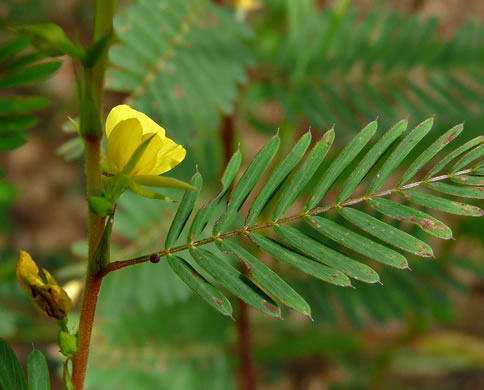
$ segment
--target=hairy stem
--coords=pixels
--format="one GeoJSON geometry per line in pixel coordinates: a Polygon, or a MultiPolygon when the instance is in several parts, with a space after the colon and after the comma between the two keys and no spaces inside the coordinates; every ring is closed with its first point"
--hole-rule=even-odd
{"type": "MultiPolygon", "coordinates": [[[[98,297],[102,281],[103,274],[90,275],[95,252],[101,240],[105,223],[104,218],[99,216],[88,210],[88,260],[85,285],[80,317],[78,336],[78,351],[73,358],[72,382],[76,390],[82,390],[86,374],[92,330],[98,297]]],[[[107,62],[107,50],[98,61],[94,67],[85,71],[86,83],[86,88],[89,92],[93,102],[96,119],[85,115],[92,115],[92,112],[81,112],[81,129],[87,123],[98,129],[102,129],[103,104],[104,92],[104,75],[107,62]]],[[[99,196],[102,192],[100,153],[102,132],[95,136],[85,137],[84,144],[86,183],[86,197],[99,196]]],[[[112,31],[112,19],[114,15],[116,0],[97,0],[93,41],[94,43],[112,31]]]]}
{"type": "MultiPolygon", "coordinates": [[[[316,208],[306,212],[282,218],[276,221],[246,226],[240,229],[218,235],[189,243],[173,248],[165,250],[155,253],[161,257],[174,253],[209,244],[218,241],[224,240],[233,237],[247,235],[252,232],[290,223],[302,219],[307,216],[317,215],[339,207],[351,206],[373,198],[379,198],[387,196],[397,192],[418,187],[424,184],[442,181],[454,177],[468,174],[474,171],[471,169],[466,169],[450,174],[436,176],[428,179],[415,182],[399,187],[379,192],[370,196],[367,195],[356,198],[349,199],[343,202],[316,208]]],[[[125,267],[143,263],[149,261],[152,254],[149,254],[131,259],[113,262],[108,265],[106,274],[125,267]]]]}

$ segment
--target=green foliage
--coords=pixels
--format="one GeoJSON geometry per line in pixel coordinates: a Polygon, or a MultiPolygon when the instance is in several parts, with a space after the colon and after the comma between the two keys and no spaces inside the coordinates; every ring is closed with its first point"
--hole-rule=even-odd
{"type": "Polygon", "coordinates": [[[46,56],[39,53],[25,52],[30,43],[30,37],[22,37],[4,43],[0,48],[0,91],[2,95],[0,95],[0,150],[8,150],[21,146],[26,142],[25,131],[37,124],[37,118],[31,113],[44,108],[50,103],[47,98],[40,96],[12,96],[3,94],[7,88],[21,88],[49,76],[60,67],[61,62],[53,61],[36,63],[46,56]]]}
{"type": "Polygon", "coordinates": [[[43,354],[37,350],[33,350],[29,355],[27,369],[28,367],[29,389],[32,390],[50,390],[50,382],[49,373],[46,360],[43,354]]]}
{"type": "Polygon", "coordinates": [[[230,351],[226,348],[230,340],[232,320],[221,316],[206,305],[201,305],[198,300],[192,298],[181,304],[163,304],[158,300],[154,306],[147,310],[137,305],[125,308],[114,317],[106,304],[102,306],[98,314],[99,321],[103,322],[103,336],[92,353],[87,378],[86,387],[93,390],[122,388],[163,389],[177,390],[198,389],[230,390],[235,388],[233,374],[233,363],[229,357],[230,351]]]}
{"type": "Polygon", "coordinates": [[[29,381],[28,385],[16,356],[13,350],[4,340],[0,338],[0,389],[5,390],[50,390],[50,382],[48,368],[44,355],[39,350],[34,350],[29,354],[27,368],[29,381]]]}
{"type": "MultiPolygon", "coordinates": [[[[368,144],[376,129],[376,122],[369,124],[335,157],[322,175],[316,174],[334,139],[334,130],[328,131],[301,162],[303,155],[299,149],[305,143],[298,143],[293,151],[270,174],[267,170],[279,146],[278,136],[273,137],[257,154],[228,195],[225,208],[217,215],[210,209],[223,202],[219,196],[196,211],[192,223],[196,228],[186,226],[194,209],[195,193],[187,191],[171,226],[166,250],[158,253],[169,258],[175,253],[189,249],[193,260],[194,273],[183,272],[183,280],[213,306],[224,314],[231,314],[224,298],[219,306],[212,304],[220,299],[220,295],[206,294],[214,289],[217,282],[247,303],[272,316],[280,316],[279,302],[306,315],[310,315],[309,307],[303,298],[261,261],[232,239],[245,237],[277,259],[290,264],[322,280],[341,286],[351,286],[349,278],[368,283],[380,281],[380,267],[369,266],[365,260],[356,254],[396,268],[409,269],[408,262],[403,254],[387,245],[420,257],[434,257],[433,252],[429,245],[400,226],[396,227],[354,207],[366,204],[377,210],[400,220],[415,223],[435,237],[446,239],[452,238],[451,230],[438,220],[415,208],[411,203],[460,215],[483,216],[483,211],[475,206],[461,203],[445,197],[450,192],[451,196],[483,198],[482,187],[440,183],[465,174],[475,178],[475,171],[481,157],[482,140],[455,163],[460,170],[451,169],[450,173],[403,185],[424,167],[438,151],[457,137],[460,132],[454,128],[438,139],[415,160],[397,185],[380,191],[398,167],[432,128],[433,120],[428,119],[401,137],[407,123],[399,122],[372,146],[368,144]],[[239,212],[265,174],[267,179],[252,204],[245,206],[250,210],[257,209],[262,222],[249,224],[240,219],[239,212]],[[303,212],[285,216],[301,191],[310,193],[303,212]],[[346,180],[336,202],[321,204],[334,184],[346,180]],[[344,226],[343,220],[334,221],[317,215],[335,210],[360,232],[344,226]],[[232,265],[227,254],[234,255],[248,267],[247,277],[232,265]],[[293,249],[260,234],[270,228],[293,249]],[[350,194],[364,182],[368,183],[365,196],[349,198],[350,194]],[[384,198],[399,193],[409,204],[404,206],[384,198]],[[189,231],[181,246],[174,246],[184,227],[189,231]],[[287,223],[304,221],[312,230],[302,226],[290,227],[287,223]],[[440,195],[432,195],[415,188],[422,187],[440,195]],[[210,243],[215,243],[221,253],[216,254],[210,243]],[[199,280],[200,275],[207,275],[202,285],[199,280]],[[356,167],[347,174],[344,169],[351,166],[356,167]],[[288,158],[291,169],[284,171],[288,158]],[[271,214],[272,222],[264,222],[271,214]],[[329,241],[321,239],[325,235],[329,241]]],[[[232,183],[239,162],[238,151],[231,160],[222,180],[224,188],[232,183]]],[[[199,189],[202,182],[198,172],[191,183],[199,189]]]]}
{"type": "MultiPolygon", "coordinates": [[[[103,334],[94,350],[88,381],[89,388],[233,389],[233,367],[226,346],[230,341],[230,321],[191,297],[192,290],[224,316],[232,316],[233,307],[224,294],[227,290],[271,317],[282,317],[283,305],[315,319],[317,323],[335,324],[341,320],[340,311],[351,325],[361,326],[368,318],[378,323],[408,316],[408,312],[429,313],[446,322],[454,317],[446,286],[466,294],[466,285],[452,277],[452,265],[484,276],[483,268],[468,259],[455,259],[444,256],[437,261],[413,262],[408,254],[431,258],[434,252],[426,242],[429,238],[451,239],[453,234],[439,211],[476,217],[484,214],[476,205],[457,202],[456,198],[482,199],[484,139],[480,136],[451,151],[435,165],[434,157],[463,131],[460,124],[429,141],[433,119],[429,119],[404,136],[408,121],[400,121],[374,143],[370,141],[377,132],[377,121],[370,123],[337,154],[333,153],[334,129],[329,130],[309,149],[313,135],[308,131],[292,146],[291,133],[300,117],[322,129],[338,123],[347,133],[381,114],[380,127],[386,128],[398,118],[408,114],[411,123],[437,113],[446,125],[467,119],[466,134],[473,133],[482,117],[483,64],[482,27],[472,22],[450,39],[438,41],[433,35],[439,23],[377,10],[362,18],[342,0],[336,9],[319,13],[313,0],[268,1],[276,12],[284,11],[288,20],[274,30],[270,13],[250,51],[243,41],[251,37],[251,30],[210,1],[171,1],[137,0],[115,23],[116,44],[110,52],[111,67],[108,82],[110,89],[126,94],[126,101],[153,117],[190,150],[184,170],[199,162],[206,188],[211,185],[217,163],[213,139],[221,114],[233,113],[239,84],[247,82],[246,69],[255,55],[259,61],[254,83],[242,95],[242,105],[259,93],[259,100],[278,100],[285,112],[281,133],[267,143],[244,172],[239,173],[243,153],[236,151],[225,170],[218,195],[200,208],[196,201],[207,194],[187,190],[176,212],[172,204],[161,209],[156,199],[167,199],[158,192],[135,187],[136,194],[153,199],[145,200],[128,193],[119,200],[114,230],[131,243],[126,249],[113,248],[113,259],[132,257],[157,251],[166,235],[164,258],[159,264],[134,267],[108,275],[103,285],[98,315],[103,334]],[[269,39],[286,28],[282,40],[269,39]],[[384,281],[386,286],[372,286],[376,281],[384,281]],[[410,264],[415,272],[403,272],[410,264]]],[[[0,47],[0,87],[17,88],[49,75],[60,65],[56,62],[36,63],[44,54],[22,54],[28,39],[21,38],[0,47]]],[[[11,149],[25,142],[25,131],[37,123],[31,112],[49,104],[45,97],[0,97],[0,141],[3,148],[11,149]]],[[[29,378],[39,369],[31,388],[48,389],[45,361],[38,351],[29,358],[29,378]]],[[[92,66],[112,37],[108,34],[88,49],[85,64],[92,66]]],[[[66,158],[80,157],[82,145],[78,137],[62,148],[66,158]]],[[[92,196],[90,206],[107,216],[113,205],[92,196]]],[[[266,131],[275,127],[257,116],[255,104],[248,121],[266,131]]],[[[0,205],[13,199],[12,187],[0,181],[0,205]]],[[[11,331],[13,321],[0,308],[1,325],[11,331]]],[[[202,174],[196,172],[191,186],[202,189],[202,174]]],[[[160,177],[142,185],[156,187],[170,179],[160,177]]],[[[335,356],[342,345],[334,343],[331,350],[325,354],[335,356]]],[[[168,196],[177,200],[177,193],[169,189],[168,196]]],[[[181,187],[172,180],[169,187],[181,187]]]]}
{"type": "Polygon", "coordinates": [[[416,123],[438,112],[443,127],[467,119],[468,132],[477,133],[483,117],[482,100],[484,59],[483,26],[476,21],[467,23],[453,36],[444,39],[435,37],[440,22],[434,18],[425,19],[375,7],[366,16],[346,4],[338,8],[319,11],[315,1],[274,2],[265,10],[269,15],[257,28],[258,39],[254,47],[260,62],[272,70],[263,73],[248,95],[248,99],[255,99],[254,109],[249,106],[251,123],[264,131],[271,126],[256,112],[259,102],[274,100],[281,102],[288,119],[293,123],[300,112],[318,129],[327,128],[337,123],[348,132],[380,114],[380,124],[387,126],[399,118],[408,115],[411,122],[416,123]],[[275,40],[274,31],[280,32],[281,38],[275,40]],[[285,17],[283,26],[280,15],[285,17]]]}
{"type": "Polygon", "coordinates": [[[32,41],[32,45],[42,52],[50,56],[70,55],[74,58],[82,59],[84,57],[84,53],[82,47],[76,45],[70,41],[61,27],[53,23],[46,23],[42,24],[26,25],[10,28],[16,34],[31,37],[32,41]]]}
{"type": "Polygon", "coordinates": [[[250,63],[251,55],[241,40],[250,36],[250,30],[234,18],[229,12],[207,0],[193,2],[186,0],[171,2],[162,2],[155,0],[139,0],[129,8],[126,16],[117,16],[114,21],[114,28],[119,41],[110,51],[111,68],[108,74],[108,87],[113,90],[129,93],[127,103],[144,112],[168,129],[169,133],[179,142],[188,145],[200,140],[200,136],[195,132],[216,129],[219,118],[219,112],[231,113],[233,109],[233,102],[237,95],[237,84],[247,81],[245,66],[250,63]]]}
{"type": "Polygon", "coordinates": [[[415,313],[437,319],[446,323],[450,323],[456,319],[457,312],[449,296],[451,292],[466,296],[470,293],[464,281],[466,277],[474,275],[482,275],[483,269],[482,264],[477,264],[469,259],[462,259],[458,260],[443,253],[437,261],[419,262],[412,263],[412,273],[406,273],[394,268],[383,268],[379,271],[381,278],[384,282],[384,286],[373,286],[355,281],[355,289],[341,289],[330,285],[318,283],[313,279],[302,278],[298,275],[290,275],[291,281],[295,286],[307,299],[311,305],[313,318],[319,326],[335,326],[342,323],[348,323],[354,327],[362,327],[367,323],[385,324],[394,319],[405,320],[415,313]],[[453,276],[458,269],[459,278],[453,276]]]}

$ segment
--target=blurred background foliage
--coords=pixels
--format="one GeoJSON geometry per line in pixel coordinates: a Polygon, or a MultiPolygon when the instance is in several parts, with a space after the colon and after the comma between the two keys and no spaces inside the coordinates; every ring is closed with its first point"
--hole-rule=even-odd
{"type": "MultiPolygon", "coordinates": [[[[111,50],[107,85],[106,108],[125,102],[157,119],[171,136],[188,149],[187,160],[171,174],[188,180],[198,165],[208,189],[201,194],[201,204],[215,193],[226,158],[240,145],[247,164],[265,140],[280,128],[283,155],[309,126],[318,134],[336,124],[338,148],[365,124],[379,116],[380,135],[401,118],[409,117],[410,127],[436,114],[435,134],[465,120],[465,130],[457,144],[481,134],[484,118],[484,7],[481,1],[438,0],[388,1],[379,0],[329,1],[303,0],[261,0],[253,10],[238,9],[231,1],[136,0],[119,2],[115,25],[116,41],[111,50]]],[[[253,356],[261,389],[484,389],[483,221],[435,215],[452,227],[456,241],[430,241],[438,260],[411,259],[412,272],[405,273],[386,268],[379,270],[384,286],[356,284],[353,290],[327,285],[265,259],[310,302],[315,322],[286,311],[282,322],[250,310],[253,356]]],[[[16,250],[28,249],[41,265],[55,269],[57,278],[76,287],[84,272],[86,218],[82,176],[81,143],[66,123],[67,115],[76,116],[74,65],[65,58],[50,62],[40,57],[25,39],[13,40],[5,26],[46,21],[58,22],[71,38],[87,41],[92,24],[92,4],[74,0],[59,2],[6,0],[0,6],[0,143],[2,150],[18,148],[0,156],[0,251],[0,336],[8,338],[20,356],[26,357],[33,342],[47,353],[52,373],[59,372],[54,330],[47,319],[40,318],[15,283],[16,250]],[[10,106],[1,103],[4,96],[17,96],[19,104],[10,106]]],[[[96,323],[88,380],[88,389],[228,389],[237,388],[237,324],[219,314],[194,295],[163,261],[156,266],[142,265],[111,274],[104,282],[96,323]]],[[[121,198],[115,224],[114,260],[161,249],[175,207],[127,193],[121,198]]],[[[181,195],[174,191],[166,194],[175,199],[181,195]]]]}

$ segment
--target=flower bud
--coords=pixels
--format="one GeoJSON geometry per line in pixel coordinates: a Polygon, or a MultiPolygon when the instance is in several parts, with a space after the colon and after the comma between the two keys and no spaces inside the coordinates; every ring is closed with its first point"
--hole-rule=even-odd
{"type": "Polygon", "coordinates": [[[47,270],[43,269],[44,274],[47,280],[47,284],[39,275],[39,269],[29,254],[24,251],[20,251],[20,255],[19,262],[17,266],[17,278],[21,288],[29,295],[36,308],[45,315],[59,320],[65,318],[71,309],[72,303],[69,297],[63,289],[59,286],[54,278],[47,270]]]}

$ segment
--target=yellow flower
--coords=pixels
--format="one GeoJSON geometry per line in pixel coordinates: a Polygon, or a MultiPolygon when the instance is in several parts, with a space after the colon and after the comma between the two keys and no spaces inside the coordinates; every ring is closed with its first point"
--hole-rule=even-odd
{"type": "Polygon", "coordinates": [[[16,272],[18,281],[22,289],[29,295],[37,309],[42,313],[50,317],[58,319],[64,319],[72,308],[72,303],[69,297],[47,270],[43,269],[44,274],[47,280],[46,284],[39,275],[39,269],[29,254],[24,251],[20,251],[20,256],[16,272]]]}
{"type": "Polygon", "coordinates": [[[258,0],[233,0],[233,4],[236,10],[237,14],[242,15],[240,16],[245,16],[245,14],[256,10],[262,7],[258,0]]]}
{"type": "Polygon", "coordinates": [[[182,146],[177,144],[172,140],[166,137],[165,130],[146,115],[126,105],[118,105],[111,110],[106,121],[107,151],[107,168],[109,172],[115,175],[122,172],[134,178],[141,176],[156,176],[164,173],[174,168],[185,158],[186,152],[182,146]],[[151,137],[153,137],[134,167],[130,172],[123,172],[131,157],[141,143],[151,137]]]}

